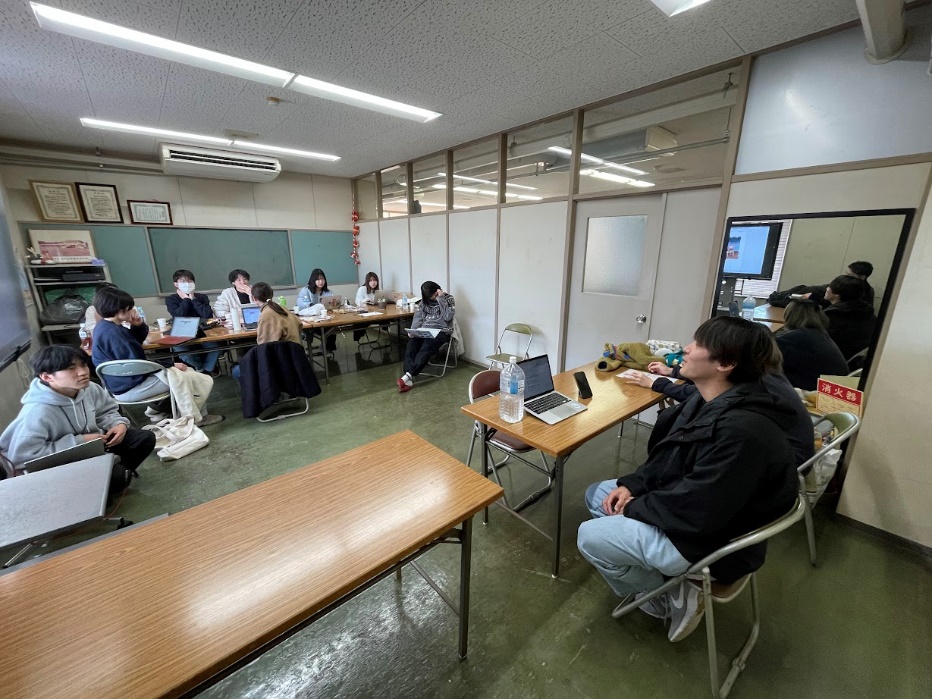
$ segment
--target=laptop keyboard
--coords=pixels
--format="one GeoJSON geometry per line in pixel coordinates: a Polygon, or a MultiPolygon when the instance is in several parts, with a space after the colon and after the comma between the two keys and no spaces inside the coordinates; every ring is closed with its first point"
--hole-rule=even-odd
{"type": "Polygon", "coordinates": [[[569,402],[569,399],[562,395],[554,392],[533,400],[526,403],[526,407],[537,413],[542,413],[562,404],[569,402]]]}

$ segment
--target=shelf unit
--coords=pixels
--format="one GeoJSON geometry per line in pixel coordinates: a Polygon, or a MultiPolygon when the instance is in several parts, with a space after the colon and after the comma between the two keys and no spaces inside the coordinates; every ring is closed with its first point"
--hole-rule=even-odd
{"type": "Polygon", "coordinates": [[[42,323],[41,313],[49,305],[48,295],[55,290],[74,290],[86,298],[91,294],[86,290],[95,290],[100,283],[110,281],[110,274],[106,265],[100,265],[67,263],[59,264],[25,265],[27,276],[39,316],[39,326],[49,344],[66,341],[72,344],[78,344],[77,332],[81,323],[42,323]],[[99,278],[82,280],[64,278],[73,275],[93,275],[99,278]]]}

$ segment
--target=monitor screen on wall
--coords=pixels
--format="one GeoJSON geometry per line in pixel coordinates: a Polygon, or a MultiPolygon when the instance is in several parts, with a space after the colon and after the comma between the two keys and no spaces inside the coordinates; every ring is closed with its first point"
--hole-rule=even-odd
{"type": "Polygon", "coordinates": [[[726,236],[722,276],[726,278],[759,279],[771,279],[780,238],[781,223],[767,223],[765,224],[731,224],[726,236]]]}
{"type": "Polygon", "coordinates": [[[24,299],[28,291],[24,275],[15,255],[6,218],[5,202],[0,192],[0,296],[3,300],[0,306],[0,370],[4,369],[29,348],[31,336],[24,299]]]}

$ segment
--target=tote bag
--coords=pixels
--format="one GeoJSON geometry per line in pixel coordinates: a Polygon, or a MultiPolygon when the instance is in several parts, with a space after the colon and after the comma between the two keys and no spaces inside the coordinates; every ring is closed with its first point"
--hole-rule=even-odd
{"type": "Polygon", "coordinates": [[[144,430],[155,432],[157,453],[161,461],[177,460],[204,447],[209,443],[209,439],[203,431],[195,425],[195,418],[191,415],[185,415],[178,418],[163,420],[156,424],[143,427],[144,430]]]}

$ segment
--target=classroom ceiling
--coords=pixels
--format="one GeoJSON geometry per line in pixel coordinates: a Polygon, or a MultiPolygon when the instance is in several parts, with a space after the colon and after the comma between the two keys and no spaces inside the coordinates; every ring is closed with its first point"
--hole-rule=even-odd
{"type": "Polygon", "coordinates": [[[157,139],[82,128],[80,116],[218,136],[229,130],[258,135],[264,143],[341,155],[336,163],[282,157],[285,170],[340,176],[355,176],[750,53],[857,19],[855,0],[717,0],[670,19],[647,0],[175,0],[42,0],[48,5],[441,112],[443,116],[425,125],[39,29],[27,0],[0,0],[0,142],[99,152],[103,155],[157,160],[157,139]],[[283,101],[273,108],[265,100],[271,96],[283,101]]]}

